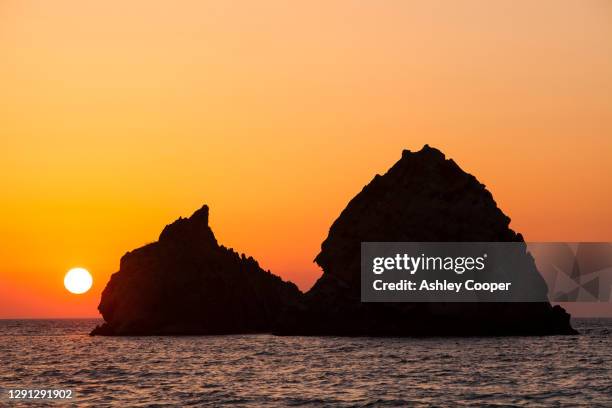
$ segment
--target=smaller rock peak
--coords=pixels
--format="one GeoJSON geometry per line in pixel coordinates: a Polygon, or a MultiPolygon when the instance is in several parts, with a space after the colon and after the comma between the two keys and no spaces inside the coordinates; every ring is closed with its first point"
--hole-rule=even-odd
{"type": "Polygon", "coordinates": [[[159,240],[161,242],[174,241],[188,241],[195,242],[199,241],[217,244],[213,234],[209,226],[209,207],[204,205],[196,211],[188,218],[183,218],[181,217],[171,224],[166,226],[160,235],[159,240]]]}
{"type": "Polygon", "coordinates": [[[204,204],[201,208],[195,211],[188,220],[203,222],[207,225],[208,225],[209,215],[209,209],[208,205],[204,204]]]}

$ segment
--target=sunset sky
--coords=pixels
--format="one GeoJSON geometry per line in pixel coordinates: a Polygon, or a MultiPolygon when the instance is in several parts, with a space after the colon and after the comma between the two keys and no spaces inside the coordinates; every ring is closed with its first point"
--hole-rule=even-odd
{"type": "Polygon", "coordinates": [[[349,201],[377,173],[385,172],[401,155],[401,149],[420,149],[425,142],[440,149],[488,187],[514,227],[529,241],[612,241],[612,0],[499,1],[179,1],[46,1],[2,0],[0,10],[0,317],[96,317],[100,293],[125,252],[157,239],[163,227],[180,216],[188,216],[206,202],[210,207],[211,225],[219,242],[255,257],[263,267],[308,289],[321,273],[313,261],[332,222],[349,201]],[[85,295],[69,294],[62,284],[65,272],[76,265],[90,270],[95,286],[85,295]]]}

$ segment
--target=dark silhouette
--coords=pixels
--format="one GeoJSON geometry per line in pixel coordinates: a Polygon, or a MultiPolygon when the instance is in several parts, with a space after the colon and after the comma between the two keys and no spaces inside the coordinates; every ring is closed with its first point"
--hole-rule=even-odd
{"type": "Polygon", "coordinates": [[[270,332],[283,308],[297,300],[301,294],[295,285],[284,281],[269,272],[262,270],[253,258],[248,258],[218,244],[208,224],[209,208],[204,206],[187,219],[180,218],[163,229],[158,241],[127,253],[121,259],[119,272],[113,274],[102,294],[99,309],[105,320],[104,324],[94,329],[92,334],[105,335],[226,334],[233,333],[270,332]]]}
{"type": "MultiPolygon", "coordinates": [[[[448,159],[438,150],[425,145],[421,152],[404,151],[400,160],[383,176],[378,175],[353,198],[330,228],[329,234],[315,260],[323,268],[323,274],[310,291],[305,294],[302,304],[291,311],[275,331],[279,334],[318,335],[521,335],[572,334],[577,333],[570,327],[570,316],[559,306],[552,307],[548,302],[534,303],[361,303],[360,298],[360,243],[369,241],[392,242],[523,242],[523,237],[508,228],[510,220],[497,206],[490,192],[473,176],[464,172],[453,160],[448,159]]],[[[530,255],[523,253],[522,263],[529,267],[517,271],[533,282],[537,289],[546,291],[545,283],[539,274],[530,255]]]]}
{"type": "MultiPolygon", "coordinates": [[[[491,195],[475,177],[464,172],[451,160],[447,160],[441,152],[426,145],[420,152],[404,151],[401,159],[383,176],[378,175],[352,200],[334,223],[315,261],[323,268],[323,274],[310,291],[303,296],[295,286],[260,268],[255,260],[218,245],[208,225],[208,207],[204,206],[188,219],[180,219],[165,228],[158,241],[126,254],[121,260],[119,272],[114,274],[103,292],[99,309],[106,322],[91,334],[118,335],[141,334],[207,334],[269,332],[286,335],[532,335],[576,333],[569,324],[570,316],[562,308],[544,303],[361,303],[360,298],[360,242],[365,241],[438,241],[523,242],[522,236],[508,228],[510,220],[497,206],[491,195]]],[[[530,274],[537,287],[546,288],[530,256],[523,261],[529,268],[516,272],[530,274]]]]}

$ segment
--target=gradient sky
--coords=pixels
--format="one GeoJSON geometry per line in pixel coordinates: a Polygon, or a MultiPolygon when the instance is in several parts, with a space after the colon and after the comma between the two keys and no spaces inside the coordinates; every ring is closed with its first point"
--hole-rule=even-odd
{"type": "Polygon", "coordinates": [[[532,241],[612,241],[612,2],[607,0],[503,1],[247,1],[114,2],[2,0],[0,10],[0,317],[96,317],[100,293],[125,252],[157,239],[163,226],[207,203],[211,208],[211,224],[219,242],[255,257],[265,267],[307,290],[321,273],[312,261],[331,224],[346,204],[377,173],[383,172],[400,158],[402,148],[419,149],[426,143],[439,148],[488,186],[501,208],[512,218],[511,226],[532,241]],[[70,295],[63,287],[63,274],[74,265],[91,270],[95,285],[87,295],[70,295]]]}

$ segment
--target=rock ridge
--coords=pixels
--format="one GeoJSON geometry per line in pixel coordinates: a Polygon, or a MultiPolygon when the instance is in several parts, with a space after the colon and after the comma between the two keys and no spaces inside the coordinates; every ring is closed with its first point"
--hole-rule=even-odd
{"type": "MultiPolygon", "coordinates": [[[[315,260],[324,273],[307,293],[302,294],[296,286],[261,268],[256,260],[218,244],[209,224],[209,208],[205,205],[188,218],[180,218],[164,228],[157,241],[126,253],[121,259],[119,271],[113,275],[102,293],[99,309],[106,323],[93,329],[93,335],[180,335],[272,332],[281,335],[410,336],[545,335],[577,333],[570,325],[570,316],[559,306],[552,307],[549,302],[531,303],[361,303],[360,298],[360,244],[365,241],[434,242],[524,242],[522,235],[509,228],[510,218],[502,212],[485,186],[437,149],[426,145],[419,151],[404,150],[400,159],[384,175],[376,175],[347,205],[332,225],[315,260]]],[[[515,272],[526,274],[538,285],[543,281],[530,257],[524,261],[531,267],[515,272]]]]}
{"type": "Polygon", "coordinates": [[[261,268],[256,260],[218,244],[214,235],[208,224],[209,208],[205,205],[188,218],[180,218],[163,229],[158,241],[129,252],[121,258],[119,271],[112,276],[102,294],[99,310],[106,322],[92,331],[93,335],[151,335],[218,334],[269,332],[277,322],[280,315],[287,306],[298,301],[301,294],[296,286],[261,268]]]}

